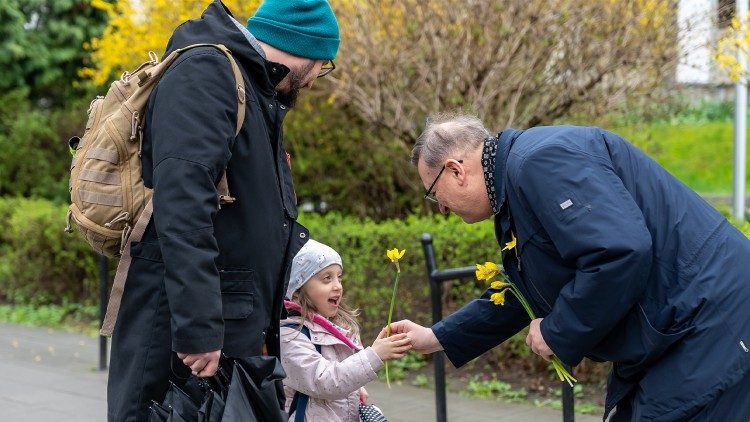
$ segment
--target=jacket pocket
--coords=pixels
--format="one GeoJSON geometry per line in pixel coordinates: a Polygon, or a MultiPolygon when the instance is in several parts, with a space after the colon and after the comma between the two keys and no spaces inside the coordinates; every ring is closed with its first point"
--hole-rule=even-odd
{"type": "Polygon", "coordinates": [[[254,272],[251,270],[219,270],[221,284],[222,306],[222,315],[225,320],[234,320],[245,319],[252,314],[254,306],[254,299],[256,295],[254,281],[254,272]]]}
{"type": "Polygon", "coordinates": [[[131,253],[131,257],[143,259],[155,262],[163,262],[161,250],[159,244],[155,243],[141,242],[132,242],[130,251],[131,253]]]}
{"type": "Polygon", "coordinates": [[[641,304],[637,304],[640,326],[640,332],[642,351],[640,359],[634,362],[628,363],[619,363],[615,364],[614,369],[618,376],[627,379],[638,376],[666,353],[669,348],[695,328],[691,326],[674,333],[665,334],[655,328],[648,318],[641,304]]]}

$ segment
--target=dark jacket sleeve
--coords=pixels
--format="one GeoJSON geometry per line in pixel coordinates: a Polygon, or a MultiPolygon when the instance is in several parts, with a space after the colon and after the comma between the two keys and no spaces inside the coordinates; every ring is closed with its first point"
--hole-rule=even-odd
{"type": "Polygon", "coordinates": [[[222,349],[223,333],[222,305],[218,270],[215,264],[218,249],[213,230],[213,220],[218,209],[218,194],[215,186],[227,165],[234,136],[237,103],[234,91],[235,81],[228,61],[220,52],[210,49],[196,49],[183,54],[162,78],[154,94],[150,129],[153,141],[154,185],[154,220],[164,261],[166,291],[172,318],[172,345],[174,352],[199,353],[222,349]]]}
{"type": "Polygon", "coordinates": [[[470,302],[454,313],[434,325],[432,329],[450,361],[456,367],[460,367],[511,337],[530,323],[528,316],[518,301],[510,293],[506,293],[506,303],[500,307],[489,300],[491,294],[497,291],[488,289],[481,297],[470,302]]]}
{"type": "Polygon", "coordinates": [[[563,259],[575,263],[576,269],[575,277],[563,287],[551,310],[541,324],[542,335],[548,345],[564,363],[574,366],[627,314],[644,289],[650,271],[652,252],[651,237],[639,208],[613,169],[608,154],[582,150],[579,145],[553,144],[536,149],[521,163],[512,183],[516,186],[523,206],[539,220],[563,259]]]}

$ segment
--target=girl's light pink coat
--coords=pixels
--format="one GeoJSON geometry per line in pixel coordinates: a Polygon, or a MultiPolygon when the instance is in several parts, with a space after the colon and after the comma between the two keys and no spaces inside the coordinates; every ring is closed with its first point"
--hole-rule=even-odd
{"type": "MultiPolygon", "coordinates": [[[[377,377],[376,373],[384,364],[371,347],[362,349],[358,340],[349,338],[359,350],[354,350],[319,324],[305,320],[304,323],[310,331],[311,339],[294,328],[283,326],[292,324],[297,326],[301,321],[301,317],[292,317],[281,322],[281,361],[287,375],[283,382],[286,396],[285,408],[288,412],[296,390],[310,396],[304,419],[311,422],[328,421],[359,422],[359,389],[377,377]],[[321,353],[317,352],[314,344],[321,344],[321,353]]],[[[293,414],[290,420],[295,420],[293,414]]]]}

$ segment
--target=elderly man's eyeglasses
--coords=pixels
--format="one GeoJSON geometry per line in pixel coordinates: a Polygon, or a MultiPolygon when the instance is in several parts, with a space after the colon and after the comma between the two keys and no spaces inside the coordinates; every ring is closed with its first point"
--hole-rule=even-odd
{"type": "MultiPolygon", "coordinates": [[[[444,165],[441,169],[432,183],[427,190],[425,196],[424,194],[424,198],[432,202],[437,203],[438,203],[438,201],[433,190],[433,189],[440,177],[442,175],[446,168],[445,163],[444,165]]],[[[459,163],[463,163],[463,160],[458,160],[459,163]]]]}
{"type": "Polygon", "coordinates": [[[327,60],[329,61],[324,62],[317,77],[320,78],[325,76],[332,72],[335,68],[335,63],[331,60],[327,60]]]}

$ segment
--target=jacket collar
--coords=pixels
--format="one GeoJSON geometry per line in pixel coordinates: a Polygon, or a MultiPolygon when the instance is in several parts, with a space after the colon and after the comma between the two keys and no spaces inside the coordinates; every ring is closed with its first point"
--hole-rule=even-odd
{"type": "MultiPolygon", "coordinates": [[[[360,350],[362,347],[354,343],[348,338],[332,323],[318,314],[313,314],[312,322],[306,319],[304,320],[300,317],[297,318],[312,331],[321,334],[328,334],[335,338],[340,342],[355,350],[360,350]]],[[[301,307],[296,303],[288,300],[284,300],[284,307],[289,311],[296,311],[297,313],[301,313],[301,307]]],[[[290,317],[290,319],[295,318],[295,317],[290,317]]]]}
{"type": "Polygon", "coordinates": [[[288,73],[289,69],[284,65],[266,60],[251,44],[245,35],[237,26],[231,13],[220,0],[214,0],[205,10],[200,18],[187,21],[181,24],[174,32],[168,44],[166,54],[176,49],[198,43],[224,44],[232,53],[235,58],[249,74],[250,79],[254,81],[257,87],[267,95],[272,95],[275,87],[288,73]]]}
{"type": "Polygon", "coordinates": [[[506,203],[506,185],[507,161],[513,141],[522,132],[512,129],[505,129],[497,135],[498,141],[497,153],[495,161],[494,177],[496,198],[499,211],[501,213],[506,203]]]}

